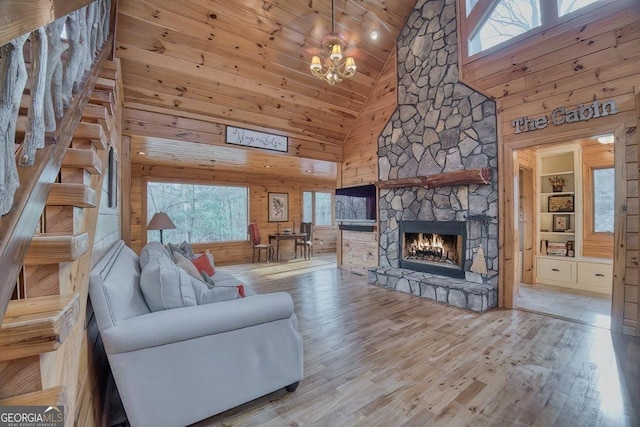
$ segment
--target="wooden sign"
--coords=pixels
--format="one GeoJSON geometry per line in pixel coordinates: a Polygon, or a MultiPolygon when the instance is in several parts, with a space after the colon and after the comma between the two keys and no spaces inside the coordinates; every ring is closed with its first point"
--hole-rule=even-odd
{"type": "Polygon", "coordinates": [[[227,126],[226,131],[226,143],[275,151],[284,152],[288,152],[288,138],[284,136],[271,134],[245,129],[235,127],[227,126]]]}
{"type": "Polygon", "coordinates": [[[512,125],[515,129],[515,134],[537,130],[546,128],[550,123],[557,126],[567,123],[571,123],[593,119],[610,115],[617,114],[618,112],[614,99],[601,102],[597,101],[587,104],[580,104],[573,108],[560,107],[553,110],[549,118],[545,115],[537,118],[521,117],[512,121],[512,125]]]}

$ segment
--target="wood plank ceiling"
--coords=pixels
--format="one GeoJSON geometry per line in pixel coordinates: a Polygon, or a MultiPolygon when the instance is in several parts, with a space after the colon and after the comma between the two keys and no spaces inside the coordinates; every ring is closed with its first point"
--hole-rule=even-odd
{"type": "Polygon", "coordinates": [[[222,136],[208,143],[207,150],[199,150],[199,140],[175,136],[181,133],[175,122],[183,119],[208,122],[212,125],[229,124],[290,136],[290,147],[287,162],[263,151],[245,157],[245,168],[263,168],[265,163],[282,164],[286,169],[271,172],[290,176],[310,170],[327,171],[333,163],[333,174],[352,125],[395,46],[395,42],[413,6],[413,0],[335,0],[336,30],[344,36],[358,67],[355,77],[332,87],[310,75],[309,63],[323,36],[331,31],[331,0],[119,0],[116,54],[122,62],[125,103],[125,130],[132,135],[132,162],[137,163],[166,163],[204,167],[222,166],[225,162],[237,168],[243,155],[232,152],[244,149],[225,146],[222,136]],[[172,118],[174,131],[149,131],[153,127],[162,126],[167,117],[172,118]],[[373,41],[369,35],[375,30],[380,36],[373,41]],[[315,165],[301,158],[317,159],[315,165]],[[153,117],[169,116],[154,121],[153,117]]]}

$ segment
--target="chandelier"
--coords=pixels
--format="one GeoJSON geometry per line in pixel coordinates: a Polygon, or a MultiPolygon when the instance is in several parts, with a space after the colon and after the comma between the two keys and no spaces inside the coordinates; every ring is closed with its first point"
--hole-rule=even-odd
{"type": "Polygon", "coordinates": [[[332,32],[322,39],[320,52],[312,57],[310,68],[312,75],[328,83],[333,86],[336,82],[341,82],[345,79],[350,78],[356,73],[356,66],[353,57],[347,57],[343,62],[343,53],[345,46],[344,41],[341,35],[335,32],[335,17],[334,0],[331,3],[332,9],[332,32]]]}

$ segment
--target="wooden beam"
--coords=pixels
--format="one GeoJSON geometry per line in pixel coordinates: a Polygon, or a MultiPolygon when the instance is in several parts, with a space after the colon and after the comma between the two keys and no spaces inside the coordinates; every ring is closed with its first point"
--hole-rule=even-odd
{"type": "Polygon", "coordinates": [[[79,316],[80,312],[79,294],[38,297],[21,300],[12,300],[8,307],[3,322],[0,328],[0,361],[17,359],[55,350],[62,344],[71,331],[79,316]]]}
{"type": "Polygon", "coordinates": [[[398,179],[386,181],[378,181],[376,185],[380,188],[418,187],[423,186],[429,188],[434,188],[448,186],[479,184],[489,184],[491,181],[491,170],[488,168],[482,168],[478,169],[467,169],[456,171],[437,174],[421,177],[398,179]]]}
{"type": "Polygon", "coordinates": [[[35,234],[24,261],[24,265],[31,265],[52,264],[64,262],[71,262],[77,259],[85,253],[89,248],[89,244],[88,233],[69,235],[53,233],[35,234]]]}
{"type": "Polygon", "coordinates": [[[4,45],[18,36],[28,33],[89,4],[95,0],[33,0],[29,1],[21,0],[4,0],[0,2],[0,45],[4,45]]]}
{"type": "Polygon", "coordinates": [[[92,123],[80,122],[76,128],[73,135],[74,140],[79,139],[90,140],[95,143],[96,149],[101,150],[105,150],[107,147],[107,138],[103,128],[101,124],[92,123]]]}

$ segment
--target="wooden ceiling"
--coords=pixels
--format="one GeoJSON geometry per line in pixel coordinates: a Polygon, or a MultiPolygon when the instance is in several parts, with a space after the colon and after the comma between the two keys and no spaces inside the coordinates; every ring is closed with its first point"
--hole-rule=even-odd
{"type": "MultiPolygon", "coordinates": [[[[288,136],[304,147],[344,144],[353,123],[363,106],[383,67],[393,51],[397,37],[413,7],[413,0],[335,0],[336,30],[343,34],[357,65],[356,77],[332,87],[310,75],[309,63],[322,38],[331,30],[331,0],[119,0],[116,37],[116,53],[122,64],[125,101],[125,117],[147,111],[178,117],[193,117],[219,124],[231,124],[288,136]],[[375,42],[368,37],[374,29],[379,33],[375,42]]],[[[180,157],[180,150],[163,151],[167,144],[159,144],[155,155],[153,145],[159,140],[152,138],[138,138],[136,144],[145,144],[146,160],[132,153],[134,162],[146,163],[165,154],[170,158],[180,157]]],[[[326,156],[315,156],[311,147],[307,152],[292,152],[291,156],[327,160],[326,156]]],[[[181,141],[182,153],[191,153],[194,145],[181,141]]],[[[300,170],[309,170],[310,165],[300,165],[300,170]]],[[[317,170],[326,170],[325,165],[318,164],[317,170]]],[[[136,129],[128,129],[129,134],[136,135],[136,129]]]]}

